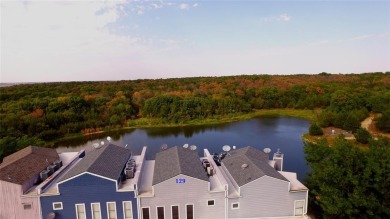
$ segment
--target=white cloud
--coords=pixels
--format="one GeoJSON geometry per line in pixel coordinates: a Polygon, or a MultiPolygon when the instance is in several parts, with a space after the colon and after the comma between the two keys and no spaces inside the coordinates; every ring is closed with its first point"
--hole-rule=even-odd
{"type": "Polygon", "coordinates": [[[277,16],[273,16],[265,17],[261,18],[261,22],[277,22],[275,21],[284,22],[289,22],[292,18],[291,16],[285,13],[281,14],[277,16]]]}
{"type": "Polygon", "coordinates": [[[280,15],[279,15],[277,19],[279,21],[287,22],[290,21],[292,17],[285,13],[280,15]]]}
{"type": "Polygon", "coordinates": [[[351,41],[362,40],[370,38],[374,36],[373,34],[364,34],[366,35],[361,35],[353,37],[354,38],[348,39],[351,41]]]}
{"type": "Polygon", "coordinates": [[[198,5],[198,3],[195,3],[191,6],[193,7],[197,7],[198,5]]]}
{"type": "Polygon", "coordinates": [[[183,3],[179,5],[179,8],[182,10],[188,10],[190,6],[188,5],[190,4],[183,3]]]}

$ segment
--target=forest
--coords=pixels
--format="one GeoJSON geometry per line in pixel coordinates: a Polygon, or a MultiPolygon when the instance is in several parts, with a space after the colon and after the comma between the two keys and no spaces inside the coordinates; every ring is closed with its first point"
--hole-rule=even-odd
{"type": "Polygon", "coordinates": [[[24,84],[0,88],[0,159],[18,150],[31,144],[42,146],[50,146],[55,140],[76,134],[84,134],[108,129],[134,126],[140,120],[157,119],[162,124],[170,124],[183,125],[190,121],[212,118],[217,119],[264,109],[322,109],[317,121],[320,126],[335,126],[354,131],[358,128],[359,122],[367,116],[369,112],[383,113],[376,123],[382,131],[390,132],[390,72],[382,72],[359,74],[331,74],[324,72],[316,75],[249,75],[218,77],[175,78],[169,79],[89,82],[67,82],[24,84]]]}
{"type": "Polygon", "coordinates": [[[360,122],[371,113],[378,115],[375,122],[377,128],[383,132],[390,133],[390,72],[382,72],[358,74],[330,74],[324,72],[316,75],[249,75],[218,77],[178,78],[168,79],[86,82],[67,82],[24,84],[0,88],[0,161],[6,156],[29,145],[52,147],[56,140],[100,131],[147,125],[160,126],[168,125],[179,126],[190,124],[194,121],[220,120],[239,115],[246,115],[252,112],[267,109],[309,109],[316,113],[309,130],[310,135],[323,135],[321,127],[333,126],[353,132],[356,138],[353,142],[345,140],[342,135],[330,144],[324,137],[314,142],[305,142],[306,161],[311,168],[305,183],[309,189],[309,209],[319,218],[390,218],[390,140],[386,138],[374,139],[367,130],[360,128],[360,122]]]}
{"type": "Polygon", "coordinates": [[[390,138],[380,138],[376,140],[370,138],[365,149],[359,148],[357,144],[347,140],[341,135],[331,144],[325,139],[318,140],[317,142],[306,142],[305,148],[306,160],[311,169],[305,183],[309,190],[309,207],[313,213],[314,211],[317,218],[362,218],[379,219],[390,218],[390,138]]]}

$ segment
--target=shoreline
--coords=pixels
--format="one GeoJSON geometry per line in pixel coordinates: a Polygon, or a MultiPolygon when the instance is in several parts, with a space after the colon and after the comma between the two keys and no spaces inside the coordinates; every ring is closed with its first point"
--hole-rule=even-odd
{"type": "Polygon", "coordinates": [[[217,118],[197,120],[192,120],[187,122],[181,123],[163,123],[162,119],[150,118],[141,118],[133,120],[127,122],[134,125],[129,126],[125,126],[116,128],[106,127],[99,131],[87,133],[74,133],[70,135],[51,141],[50,144],[52,146],[62,141],[70,140],[75,139],[82,137],[97,135],[109,132],[122,131],[131,129],[148,128],[163,128],[182,127],[191,126],[214,125],[221,124],[240,121],[252,119],[258,117],[291,117],[295,118],[306,119],[310,121],[316,121],[316,110],[296,109],[264,109],[260,110],[256,110],[250,113],[244,114],[234,115],[217,118]]]}

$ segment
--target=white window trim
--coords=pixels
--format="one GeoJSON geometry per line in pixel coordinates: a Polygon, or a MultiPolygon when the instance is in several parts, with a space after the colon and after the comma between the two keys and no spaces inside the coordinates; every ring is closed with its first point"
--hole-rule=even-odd
{"type": "Polygon", "coordinates": [[[156,206],[156,219],[158,219],[158,208],[161,207],[163,208],[164,218],[165,219],[166,219],[165,210],[165,206],[156,206]]]}
{"type": "Polygon", "coordinates": [[[118,216],[116,206],[116,202],[106,202],[107,212],[107,218],[110,219],[109,210],[109,204],[112,203],[114,204],[115,214],[115,219],[117,219],[118,216]]]}
{"type": "Polygon", "coordinates": [[[187,219],[187,206],[192,205],[193,207],[193,218],[197,218],[195,216],[195,207],[193,203],[189,204],[184,205],[186,206],[185,209],[185,219],[187,219]]]}
{"type": "Polygon", "coordinates": [[[85,219],[86,217],[87,219],[86,215],[86,211],[85,204],[83,203],[77,203],[79,204],[75,204],[76,218],[77,219],[79,219],[78,214],[77,206],[80,206],[78,205],[83,206],[84,206],[85,219]]]}
{"type": "Polygon", "coordinates": [[[125,210],[125,203],[130,203],[131,209],[131,214],[132,212],[131,218],[134,218],[133,209],[132,205],[132,201],[123,201],[122,203],[123,211],[123,215],[124,219],[126,219],[125,210]]]}
{"type": "Polygon", "coordinates": [[[53,210],[63,210],[63,203],[61,202],[53,202],[52,204],[53,210]],[[55,206],[56,204],[60,204],[62,206],[60,208],[56,208],[55,206]]]}
{"type": "Polygon", "coordinates": [[[101,206],[99,202],[94,202],[96,203],[91,203],[91,209],[92,219],[94,219],[94,216],[93,205],[96,204],[99,206],[100,218],[102,218],[102,215],[101,206]]]}
{"type": "Polygon", "coordinates": [[[178,214],[180,219],[180,209],[179,205],[171,205],[171,210],[170,208],[171,212],[171,218],[173,218],[173,212],[172,207],[177,206],[178,208],[178,214]]]}
{"type": "Polygon", "coordinates": [[[215,199],[211,199],[207,200],[207,206],[211,206],[215,206],[215,199]],[[211,205],[209,205],[208,201],[209,203],[209,201],[213,201],[213,204],[211,205]]]}
{"type": "Polygon", "coordinates": [[[299,202],[303,202],[302,207],[302,215],[306,214],[305,213],[305,200],[303,199],[301,200],[294,200],[294,217],[296,215],[296,211],[297,207],[296,209],[296,203],[299,202]]]}
{"type": "Polygon", "coordinates": [[[148,206],[144,206],[146,207],[141,207],[141,215],[142,219],[144,219],[143,210],[144,209],[148,209],[149,214],[149,218],[152,218],[150,212],[151,214],[150,209],[150,207],[148,206]]]}
{"type": "Polygon", "coordinates": [[[237,210],[235,209],[240,209],[240,205],[239,202],[235,202],[231,204],[231,209],[237,210]],[[239,206],[236,208],[234,208],[233,205],[236,204],[239,206]]]}

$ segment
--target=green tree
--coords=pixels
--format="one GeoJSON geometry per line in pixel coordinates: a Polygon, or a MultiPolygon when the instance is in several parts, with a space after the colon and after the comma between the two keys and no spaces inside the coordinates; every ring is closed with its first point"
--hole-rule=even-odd
{"type": "Polygon", "coordinates": [[[384,111],[381,117],[379,117],[376,123],[376,127],[382,131],[386,132],[390,132],[390,109],[385,111],[384,111]]]}
{"type": "Polygon", "coordinates": [[[388,139],[369,140],[369,150],[366,152],[339,136],[330,148],[326,141],[320,141],[316,143],[305,143],[305,149],[306,159],[311,169],[306,180],[308,186],[310,190],[310,206],[319,211],[319,216],[325,218],[389,218],[390,214],[389,202],[390,198],[390,156],[390,144],[388,139]]]}
{"type": "Polygon", "coordinates": [[[371,135],[367,130],[363,128],[358,128],[360,129],[357,129],[355,134],[354,135],[356,139],[356,141],[361,142],[359,143],[367,144],[369,140],[370,138],[371,140],[371,135]]]}
{"type": "Polygon", "coordinates": [[[354,132],[361,126],[360,122],[356,116],[352,114],[349,114],[345,120],[343,126],[344,129],[347,130],[354,132]]]}
{"type": "Polygon", "coordinates": [[[312,123],[310,127],[309,128],[309,134],[313,136],[316,136],[323,135],[323,131],[321,127],[317,124],[316,123],[312,123]]]}

